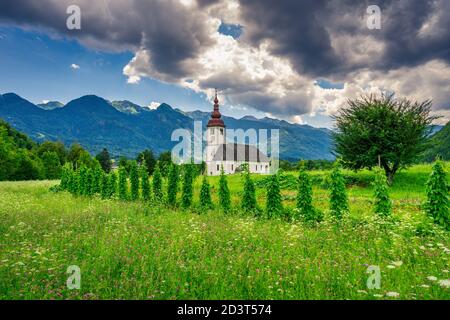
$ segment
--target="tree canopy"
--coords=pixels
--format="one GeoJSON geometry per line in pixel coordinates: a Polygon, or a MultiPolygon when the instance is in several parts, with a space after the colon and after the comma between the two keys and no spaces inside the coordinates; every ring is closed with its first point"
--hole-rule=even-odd
{"type": "Polygon", "coordinates": [[[406,99],[400,100],[395,99],[393,95],[387,95],[377,96],[371,95],[348,101],[348,106],[341,109],[335,117],[336,130],[333,134],[334,142],[334,153],[342,158],[342,163],[345,167],[356,170],[364,168],[370,168],[379,165],[384,169],[388,182],[392,183],[395,173],[401,168],[411,165],[427,147],[427,143],[433,121],[439,117],[431,115],[431,101],[415,102],[406,99]]]}

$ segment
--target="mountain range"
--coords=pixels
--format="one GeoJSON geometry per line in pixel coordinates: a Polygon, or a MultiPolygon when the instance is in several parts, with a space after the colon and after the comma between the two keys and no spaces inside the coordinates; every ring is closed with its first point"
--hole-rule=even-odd
{"type": "MultiPolygon", "coordinates": [[[[100,97],[92,95],[87,95],[71,101],[65,105],[56,101],[36,105],[13,93],[0,94],[0,117],[9,123],[18,130],[30,136],[34,141],[41,142],[46,140],[61,141],[67,145],[78,142],[90,152],[96,154],[106,147],[115,158],[121,155],[133,157],[142,150],[149,148],[158,153],[169,150],[177,143],[171,141],[171,135],[174,130],[180,128],[193,130],[194,120],[201,120],[205,130],[210,113],[201,111],[185,112],[163,103],[156,109],[142,107],[129,101],[108,101],[100,97]]],[[[331,131],[323,128],[316,128],[306,125],[292,124],[282,120],[266,118],[260,119],[250,116],[239,119],[223,116],[227,129],[280,129],[280,158],[288,160],[307,159],[334,159],[331,150],[331,131]]]]}

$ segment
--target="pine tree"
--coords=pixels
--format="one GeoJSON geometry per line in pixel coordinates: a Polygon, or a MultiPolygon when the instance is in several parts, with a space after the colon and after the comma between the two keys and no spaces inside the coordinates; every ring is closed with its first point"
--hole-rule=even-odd
{"type": "Polygon", "coordinates": [[[108,198],[110,198],[114,197],[117,191],[117,176],[115,172],[111,171],[108,178],[108,198]]]}
{"type": "Polygon", "coordinates": [[[231,208],[231,197],[230,192],[229,190],[226,176],[222,166],[221,173],[219,183],[219,197],[220,205],[222,209],[225,213],[229,212],[231,208]]]}
{"type": "Polygon", "coordinates": [[[178,167],[176,164],[172,163],[169,170],[168,184],[167,191],[167,200],[169,205],[172,206],[176,206],[176,204],[179,180],[179,172],[178,167]]]}
{"type": "Polygon", "coordinates": [[[243,167],[244,171],[243,176],[244,174],[244,186],[242,202],[242,209],[247,213],[253,212],[254,213],[256,212],[257,206],[255,188],[254,184],[251,178],[249,170],[248,165],[244,166],[243,167]]]}
{"type": "Polygon", "coordinates": [[[143,160],[140,166],[140,172],[139,170],[140,175],[140,179],[141,187],[142,197],[144,201],[149,201],[151,197],[150,183],[148,174],[148,170],[146,162],[143,160]]]}
{"type": "Polygon", "coordinates": [[[155,201],[161,202],[163,201],[162,196],[163,198],[162,181],[162,177],[160,169],[159,164],[157,164],[155,169],[153,173],[153,187],[153,192],[155,201]]]}
{"type": "Polygon", "coordinates": [[[130,175],[131,193],[130,198],[131,200],[135,200],[139,199],[139,174],[137,165],[136,161],[131,161],[130,170],[130,175]]]}
{"type": "Polygon", "coordinates": [[[349,211],[348,200],[346,189],[345,180],[342,174],[341,169],[339,164],[336,164],[331,174],[331,182],[330,203],[330,207],[331,213],[335,219],[340,220],[342,219],[343,214],[349,211]]]}
{"type": "Polygon", "coordinates": [[[182,191],[182,195],[181,204],[182,208],[188,208],[192,205],[193,193],[193,175],[191,165],[185,165],[184,168],[183,180],[182,191]]]}
{"type": "Polygon", "coordinates": [[[107,174],[102,171],[100,181],[100,194],[102,199],[107,199],[109,196],[109,179],[107,174]]]}
{"type": "Polygon", "coordinates": [[[387,179],[385,175],[381,170],[382,169],[377,168],[375,172],[374,189],[375,202],[375,206],[374,210],[379,216],[386,217],[391,216],[392,212],[392,206],[391,201],[389,197],[387,179]]]}
{"type": "Polygon", "coordinates": [[[427,201],[425,204],[425,210],[428,215],[433,218],[434,222],[442,226],[447,230],[450,230],[450,215],[449,210],[450,204],[448,196],[450,190],[447,181],[445,170],[441,161],[437,160],[434,164],[429,178],[426,185],[427,201]]]}
{"type": "Polygon", "coordinates": [[[124,166],[120,166],[119,169],[118,188],[118,196],[120,200],[127,200],[128,198],[128,189],[127,176],[127,172],[124,166]]]}
{"type": "Polygon", "coordinates": [[[323,218],[322,213],[313,206],[312,201],[312,185],[308,174],[302,166],[300,172],[298,182],[297,207],[299,215],[294,218],[300,218],[309,223],[320,222],[323,218]]]}
{"type": "Polygon", "coordinates": [[[278,176],[278,174],[273,174],[270,178],[267,188],[266,212],[266,216],[269,218],[277,217],[281,217],[283,210],[282,201],[278,176]]]}
{"type": "Polygon", "coordinates": [[[211,196],[210,185],[208,181],[206,176],[204,176],[203,179],[200,192],[200,205],[202,209],[211,209],[213,205],[212,202],[211,196]]]}

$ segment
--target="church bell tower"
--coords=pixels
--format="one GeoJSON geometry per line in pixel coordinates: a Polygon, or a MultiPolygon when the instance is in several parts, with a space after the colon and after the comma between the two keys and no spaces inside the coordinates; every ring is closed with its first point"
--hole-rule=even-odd
{"type": "Polygon", "coordinates": [[[219,146],[225,143],[225,126],[223,121],[221,118],[221,114],[219,110],[219,101],[217,95],[217,90],[215,91],[214,108],[211,117],[207,125],[206,140],[207,138],[206,155],[206,162],[212,161],[217,150],[219,146]]]}

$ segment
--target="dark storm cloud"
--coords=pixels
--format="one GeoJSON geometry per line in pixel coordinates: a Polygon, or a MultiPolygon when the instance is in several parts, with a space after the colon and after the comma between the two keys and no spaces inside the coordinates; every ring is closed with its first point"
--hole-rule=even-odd
{"type": "Polygon", "coordinates": [[[182,68],[182,62],[198,55],[204,47],[213,43],[203,17],[197,12],[189,10],[178,1],[174,0],[160,0],[146,1],[142,0],[128,1],[115,0],[111,1],[67,0],[42,0],[38,1],[22,0],[7,1],[3,0],[0,3],[0,22],[13,23],[25,26],[42,27],[69,36],[75,37],[87,45],[110,50],[130,50],[135,51],[141,47],[150,51],[152,63],[158,72],[178,76],[182,76],[190,72],[182,68]],[[72,4],[79,5],[82,13],[81,30],[67,30],[66,25],[66,20],[68,16],[66,12],[67,7],[72,4]]]}
{"type": "Polygon", "coordinates": [[[316,74],[320,74],[336,67],[339,63],[339,57],[335,55],[331,46],[331,39],[325,28],[323,21],[320,21],[320,13],[325,7],[327,1],[321,0],[287,1],[255,0],[241,0],[241,13],[244,20],[244,35],[251,43],[256,44],[264,40],[270,40],[271,44],[271,51],[275,54],[289,57],[298,71],[316,74]]]}
{"type": "MultiPolygon", "coordinates": [[[[371,68],[383,70],[405,66],[414,66],[433,59],[441,59],[450,62],[450,20],[448,16],[450,8],[450,0],[422,0],[360,1],[338,0],[329,1],[321,0],[287,0],[275,2],[271,0],[240,0],[242,18],[245,32],[243,37],[255,46],[267,39],[271,45],[270,49],[273,54],[288,57],[297,71],[315,76],[324,76],[354,71],[360,68],[371,68]],[[381,55],[375,54],[363,64],[352,60],[351,57],[340,55],[335,48],[339,38],[344,36],[351,37],[372,37],[385,46],[381,55]],[[379,5],[382,11],[382,30],[369,30],[366,25],[366,12],[368,5],[379,5]],[[428,33],[420,33],[426,23],[430,23],[428,33]]],[[[357,48],[347,48],[350,53],[357,48]]]]}

